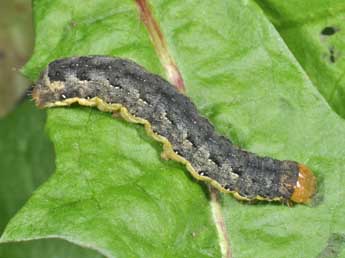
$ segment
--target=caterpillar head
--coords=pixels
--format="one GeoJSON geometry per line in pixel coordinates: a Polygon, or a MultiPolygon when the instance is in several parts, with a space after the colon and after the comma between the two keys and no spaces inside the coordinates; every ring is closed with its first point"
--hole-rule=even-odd
{"type": "Polygon", "coordinates": [[[306,166],[302,164],[298,164],[298,166],[299,172],[298,177],[294,191],[290,198],[293,202],[298,203],[307,203],[309,202],[316,191],[316,179],[311,170],[306,166]]]}

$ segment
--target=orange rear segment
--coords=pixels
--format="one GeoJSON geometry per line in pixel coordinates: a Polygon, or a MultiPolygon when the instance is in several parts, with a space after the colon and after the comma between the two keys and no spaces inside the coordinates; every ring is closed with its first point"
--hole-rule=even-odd
{"type": "Polygon", "coordinates": [[[290,199],[294,202],[299,203],[308,203],[313,195],[315,194],[316,190],[316,179],[312,172],[309,168],[302,164],[299,164],[299,173],[297,182],[293,193],[290,199]]]}

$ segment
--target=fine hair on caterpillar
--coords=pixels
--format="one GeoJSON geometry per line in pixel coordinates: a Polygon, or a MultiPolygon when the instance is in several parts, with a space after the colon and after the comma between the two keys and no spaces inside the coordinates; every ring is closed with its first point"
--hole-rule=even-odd
{"type": "Polygon", "coordinates": [[[52,62],[42,73],[33,90],[33,98],[38,106],[44,108],[63,106],[68,106],[74,103],[85,106],[93,106],[104,112],[117,113],[123,118],[130,122],[143,124],[148,135],[163,144],[163,150],[162,157],[174,160],[184,164],[190,173],[197,179],[208,182],[222,192],[231,193],[238,199],[245,200],[290,201],[297,203],[309,203],[316,190],[316,179],[310,169],[305,166],[294,161],[280,160],[260,156],[242,149],[235,145],[227,138],[219,134],[211,123],[204,117],[199,114],[196,107],[188,97],[178,92],[175,87],[159,76],[148,72],[144,68],[129,60],[119,58],[103,56],[84,56],[60,59],[52,62]]]}

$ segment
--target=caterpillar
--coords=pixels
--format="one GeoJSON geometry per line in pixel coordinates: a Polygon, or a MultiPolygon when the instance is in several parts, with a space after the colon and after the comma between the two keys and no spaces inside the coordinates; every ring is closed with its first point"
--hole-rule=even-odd
{"type": "Polygon", "coordinates": [[[162,158],[175,160],[185,165],[187,169],[196,179],[208,182],[222,192],[231,193],[239,200],[252,200],[283,201],[299,203],[309,203],[316,190],[316,178],[308,167],[295,161],[279,160],[267,157],[262,157],[242,149],[235,145],[227,138],[217,133],[214,127],[207,119],[200,115],[191,100],[168,82],[159,76],[148,72],[144,68],[132,61],[119,58],[103,56],[82,56],[59,59],[51,62],[43,72],[33,89],[32,95],[38,107],[43,108],[62,106],[68,106],[74,103],[84,106],[96,107],[103,112],[108,112],[119,115],[127,121],[144,125],[148,135],[163,144],[162,158]]]}

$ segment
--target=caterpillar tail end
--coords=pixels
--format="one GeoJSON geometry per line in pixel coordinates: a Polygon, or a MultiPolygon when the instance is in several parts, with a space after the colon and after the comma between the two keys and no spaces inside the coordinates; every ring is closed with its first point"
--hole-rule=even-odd
{"type": "Polygon", "coordinates": [[[302,164],[298,164],[299,172],[298,179],[293,193],[290,198],[293,202],[298,203],[309,203],[316,191],[316,178],[310,169],[306,166],[302,164]]]}

